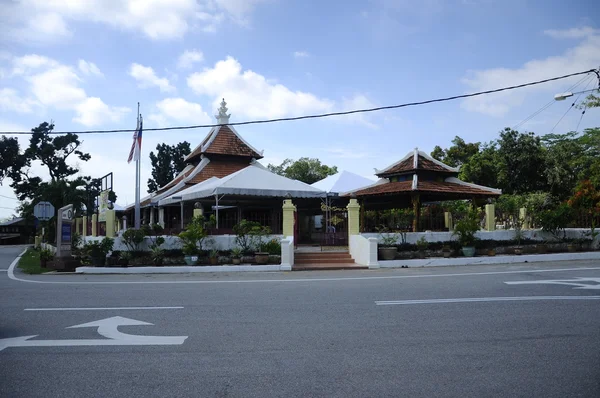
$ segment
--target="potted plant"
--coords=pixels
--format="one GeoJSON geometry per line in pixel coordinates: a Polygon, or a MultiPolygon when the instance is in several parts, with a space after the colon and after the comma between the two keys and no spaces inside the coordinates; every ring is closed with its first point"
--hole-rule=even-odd
{"type": "Polygon", "coordinates": [[[426,258],[425,250],[427,250],[428,244],[427,240],[426,240],[425,236],[423,236],[417,240],[416,244],[418,251],[418,257],[422,259],[426,258]]]}
{"type": "Polygon", "coordinates": [[[107,254],[112,250],[114,244],[114,240],[106,236],[102,241],[98,241],[90,242],[86,245],[86,249],[89,254],[91,258],[92,265],[101,267],[105,265],[106,259],[107,254]]]}
{"type": "Polygon", "coordinates": [[[154,265],[157,266],[163,266],[164,256],[165,255],[164,250],[157,246],[156,246],[151,249],[151,253],[150,255],[154,265]]]}
{"type": "Polygon", "coordinates": [[[195,244],[189,242],[185,242],[183,246],[182,251],[184,255],[184,260],[187,265],[193,265],[197,264],[198,258],[198,250],[195,244]]]}
{"type": "Polygon", "coordinates": [[[232,262],[234,265],[238,265],[241,264],[242,249],[239,247],[235,247],[231,249],[232,262]]]}
{"type": "Polygon", "coordinates": [[[131,252],[129,251],[122,251],[119,256],[118,263],[121,267],[127,267],[132,258],[133,257],[131,252]]]}
{"type": "Polygon", "coordinates": [[[54,254],[51,250],[47,249],[42,249],[40,252],[40,265],[42,268],[46,268],[48,262],[53,260],[54,258],[54,254]]]}
{"type": "Polygon", "coordinates": [[[211,265],[217,265],[218,263],[218,257],[219,253],[218,249],[215,248],[211,250],[209,254],[209,260],[211,265]]]}
{"type": "Polygon", "coordinates": [[[184,260],[188,265],[192,265],[198,263],[198,255],[203,246],[204,241],[208,235],[205,226],[205,220],[203,216],[195,216],[187,226],[185,231],[181,232],[178,236],[182,241],[183,245],[182,250],[184,253],[184,260]]]}
{"type": "Polygon", "coordinates": [[[452,250],[450,246],[448,245],[444,245],[442,249],[443,257],[446,258],[450,258],[452,254],[452,250]]]}
{"type": "Polygon", "coordinates": [[[453,235],[457,236],[463,255],[467,257],[473,257],[475,253],[475,249],[474,244],[476,240],[475,234],[479,229],[479,217],[477,212],[473,208],[464,215],[466,216],[455,223],[453,235]]]}
{"type": "Polygon", "coordinates": [[[380,260],[394,260],[397,255],[398,249],[396,245],[398,239],[397,235],[387,232],[387,228],[380,228],[380,238],[381,244],[378,249],[380,260]]]}
{"type": "Polygon", "coordinates": [[[267,250],[267,244],[263,239],[270,234],[270,227],[261,226],[257,225],[252,228],[250,232],[251,240],[254,246],[257,250],[255,253],[255,263],[259,265],[263,265],[268,263],[269,257],[269,253],[267,250]]]}

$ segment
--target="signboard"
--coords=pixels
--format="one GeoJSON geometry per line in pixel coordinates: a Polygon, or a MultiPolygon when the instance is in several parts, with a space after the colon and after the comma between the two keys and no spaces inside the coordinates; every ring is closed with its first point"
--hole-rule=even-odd
{"type": "Polygon", "coordinates": [[[99,212],[98,218],[98,222],[105,222],[106,220],[106,211],[108,210],[109,194],[110,190],[105,190],[100,193],[99,200],[98,212],[99,212]]]}
{"type": "Polygon", "coordinates": [[[57,225],[57,231],[56,235],[57,239],[57,257],[70,257],[71,251],[71,233],[73,217],[73,205],[68,205],[63,207],[58,210],[57,225]]]}
{"type": "Polygon", "coordinates": [[[64,223],[62,224],[61,237],[61,241],[66,242],[71,242],[71,231],[72,229],[70,223],[64,223]]]}
{"type": "Polygon", "coordinates": [[[45,221],[51,219],[55,214],[55,207],[49,202],[43,201],[38,203],[34,207],[34,216],[39,220],[45,221]]]}

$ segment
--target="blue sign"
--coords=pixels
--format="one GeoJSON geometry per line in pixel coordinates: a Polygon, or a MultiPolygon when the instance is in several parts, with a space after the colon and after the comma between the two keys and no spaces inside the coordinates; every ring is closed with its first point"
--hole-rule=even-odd
{"type": "Polygon", "coordinates": [[[69,223],[65,223],[63,222],[62,226],[61,241],[67,243],[67,242],[70,243],[71,241],[71,224],[69,223]]]}

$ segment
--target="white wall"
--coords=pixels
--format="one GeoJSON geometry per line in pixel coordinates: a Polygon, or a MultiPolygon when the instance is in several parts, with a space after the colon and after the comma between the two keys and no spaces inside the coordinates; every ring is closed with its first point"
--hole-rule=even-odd
{"type": "MultiPolygon", "coordinates": [[[[237,235],[216,235],[207,237],[203,243],[203,250],[209,250],[216,247],[219,250],[229,250],[236,246],[235,239],[237,235]]],[[[182,247],[182,242],[180,238],[176,236],[162,236],[165,238],[165,242],[161,247],[166,250],[181,249],[182,247]]],[[[118,251],[125,251],[129,249],[123,242],[121,237],[116,237],[114,243],[113,250],[118,251]]],[[[147,236],[144,241],[140,246],[140,249],[146,251],[150,249],[151,239],[147,236]]],[[[105,237],[82,237],[82,241],[88,242],[95,241],[100,241],[105,237]]],[[[264,238],[267,239],[283,239],[283,235],[270,235],[264,238]]]]}
{"type": "Polygon", "coordinates": [[[377,259],[377,239],[373,237],[368,238],[360,235],[350,235],[349,240],[349,252],[352,258],[357,264],[369,266],[369,268],[380,268],[377,259]]]}
{"type": "MultiPolygon", "coordinates": [[[[406,243],[415,244],[422,236],[429,242],[439,242],[454,241],[458,238],[452,235],[452,232],[408,232],[406,235],[406,243]]],[[[489,240],[504,241],[515,240],[515,230],[497,230],[495,231],[478,231],[475,236],[479,239],[484,240],[489,240]]],[[[555,239],[550,233],[537,229],[535,230],[523,230],[523,239],[528,239],[541,241],[546,240],[551,241],[555,239]]],[[[566,237],[572,239],[585,237],[585,234],[590,231],[589,229],[577,228],[566,229],[566,237]]],[[[383,242],[379,233],[364,233],[360,235],[366,238],[376,238],[379,243],[383,242]]],[[[396,235],[398,239],[397,244],[402,243],[400,234],[390,234],[396,235]]]]}
{"type": "Polygon", "coordinates": [[[287,236],[281,240],[281,270],[290,270],[294,264],[294,236],[287,236]]]}

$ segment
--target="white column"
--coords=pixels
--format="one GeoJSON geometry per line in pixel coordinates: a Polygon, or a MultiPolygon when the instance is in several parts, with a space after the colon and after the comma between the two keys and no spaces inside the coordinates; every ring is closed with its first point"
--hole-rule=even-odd
{"type": "Polygon", "coordinates": [[[158,212],[158,222],[163,228],[165,227],[164,216],[164,207],[159,207],[158,212]]]}

